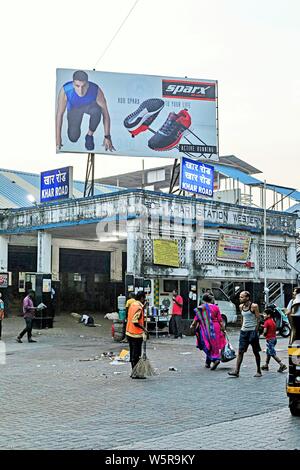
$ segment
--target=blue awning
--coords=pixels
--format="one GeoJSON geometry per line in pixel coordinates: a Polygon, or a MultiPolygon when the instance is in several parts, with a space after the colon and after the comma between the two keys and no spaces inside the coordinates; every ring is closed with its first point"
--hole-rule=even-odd
{"type": "Polygon", "coordinates": [[[221,174],[230,178],[237,180],[242,183],[248,185],[254,185],[263,184],[263,182],[235,168],[218,164],[214,164],[214,166],[215,170],[219,172],[221,174]]]}
{"type": "Polygon", "coordinates": [[[287,196],[297,201],[300,201],[300,193],[299,191],[292,188],[289,188],[275,185],[267,184],[266,185],[267,189],[273,190],[278,193],[282,194],[283,196],[287,196]]]}
{"type": "MultiPolygon", "coordinates": [[[[218,164],[215,164],[214,167],[216,171],[223,175],[238,181],[246,185],[253,186],[263,186],[263,181],[253,177],[235,168],[218,164]]],[[[292,199],[300,202],[300,191],[287,187],[270,184],[266,184],[266,188],[274,191],[284,196],[290,197],[292,199]]]]}

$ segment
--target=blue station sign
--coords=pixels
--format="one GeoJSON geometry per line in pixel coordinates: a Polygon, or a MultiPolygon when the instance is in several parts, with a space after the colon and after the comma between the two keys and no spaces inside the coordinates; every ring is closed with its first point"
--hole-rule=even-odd
{"type": "Polygon", "coordinates": [[[185,191],[206,196],[213,197],[214,183],[214,167],[205,163],[198,161],[192,160],[182,156],[181,162],[180,183],[180,188],[185,191]]]}
{"type": "Polygon", "coordinates": [[[60,169],[49,170],[41,173],[40,178],[40,202],[46,202],[50,201],[63,199],[72,197],[73,193],[73,167],[69,166],[69,167],[60,168],[60,169]]]}

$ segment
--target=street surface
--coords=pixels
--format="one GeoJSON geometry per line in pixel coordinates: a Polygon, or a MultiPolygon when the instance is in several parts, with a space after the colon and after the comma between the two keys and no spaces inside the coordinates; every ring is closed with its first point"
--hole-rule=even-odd
{"type": "MultiPolygon", "coordinates": [[[[204,369],[204,354],[195,348],[195,338],[189,337],[175,340],[167,337],[151,338],[148,343],[148,355],[153,366],[158,369],[159,375],[143,380],[130,380],[130,363],[112,364],[110,357],[100,357],[103,352],[113,352],[117,354],[123,349],[128,349],[127,344],[113,342],[110,332],[112,322],[99,316],[94,318],[101,326],[91,328],[77,323],[70,315],[56,316],[53,329],[34,330],[33,338],[37,340],[37,344],[29,344],[24,336],[22,345],[15,342],[15,337],[23,327],[24,320],[20,317],[4,319],[2,340],[6,347],[6,364],[0,364],[1,408],[1,431],[0,449],[162,449],[166,450],[205,449],[300,449],[300,418],[290,416],[285,389],[286,373],[277,373],[277,363],[271,363],[270,371],[264,373],[262,378],[254,378],[255,362],[250,349],[246,355],[239,378],[231,378],[226,373],[234,366],[235,361],[220,365],[216,371],[204,369]]],[[[280,357],[287,361],[287,340],[278,336],[277,350],[280,357]]],[[[227,331],[233,346],[237,349],[239,329],[229,327],[227,331]]],[[[261,345],[265,350],[265,342],[262,338],[261,345]]]]}

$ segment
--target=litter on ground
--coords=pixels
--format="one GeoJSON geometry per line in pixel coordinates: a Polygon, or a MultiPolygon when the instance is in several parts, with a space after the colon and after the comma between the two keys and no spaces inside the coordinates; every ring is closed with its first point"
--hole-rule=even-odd
{"type": "Polygon", "coordinates": [[[118,312],[111,312],[113,313],[108,313],[104,315],[104,318],[106,318],[110,320],[117,320],[119,319],[119,315],[118,312]]]}
{"type": "Polygon", "coordinates": [[[110,364],[113,365],[125,365],[126,363],[127,362],[116,360],[118,359],[115,359],[111,361],[110,364]]]}
{"type": "Polygon", "coordinates": [[[115,357],[115,353],[113,352],[103,352],[101,355],[101,357],[103,357],[111,359],[115,357]]]}
{"type": "Polygon", "coordinates": [[[128,362],[129,362],[129,351],[125,349],[123,349],[115,359],[119,361],[128,362]]]}
{"type": "Polygon", "coordinates": [[[79,359],[80,362],[87,361],[92,361],[99,360],[100,358],[99,356],[95,356],[95,357],[84,359],[79,359]]]}

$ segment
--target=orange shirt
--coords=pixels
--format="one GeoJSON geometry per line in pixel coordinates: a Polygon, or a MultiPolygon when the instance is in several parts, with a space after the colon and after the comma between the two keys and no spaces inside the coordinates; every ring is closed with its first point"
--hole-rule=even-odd
{"type": "Polygon", "coordinates": [[[144,308],[142,303],[138,301],[136,301],[132,303],[131,304],[128,311],[128,315],[126,327],[126,335],[129,336],[136,338],[141,338],[143,335],[144,330],[138,326],[134,325],[134,323],[138,323],[142,326],[144,326],[144,308]]]}

